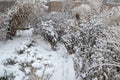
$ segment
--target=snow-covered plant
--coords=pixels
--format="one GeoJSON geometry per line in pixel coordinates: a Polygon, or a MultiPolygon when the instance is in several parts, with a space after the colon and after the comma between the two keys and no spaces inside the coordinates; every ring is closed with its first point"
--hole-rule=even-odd
{"type": "MultiPolygon", "coordinates": [[[[62,37],[62,42],[64,43],[67,50],[70,54],[74,53],[74,58],[73,56],[75,70],[76,74],[76,79],[80,80],[84,79],[83,80],[95,79],[98,80],[105,79],[109,80],[110,79],[114,79],[120,73],[118,73],[120,69],[118,57],[117,58],[115,57],[117,59],[118,63],[114,64],[109,62],[113,60],[109,60],[114,58],[112,57],[111,59],[111,54],[115,56],[115,52],[119,53],[119,47],[118,49],[119,42],[117,43],[112,42],[114,41],[119,40],[118,37],[119,31],[114,32],[113,33],[114,29],[118,29],[119,23],[119,11],[118,7],[116,10],[116,8],[111,11],[107,10],[102,10],[105,12],[100,12],[101,4],[102,3],[98,1],[97,5],[93,2],[89,0],[87,5],[86,2],[78,7],[77,7],[72,10],[74,15],[75,15],[76,20],[71,22],[73,23],[69,25],[67,23],[67,27],[65,28],[67,32],[67,34],[64,34],[62,37]],[[112,26],[116,27],[118,28],[113,28],[112,26]],[[112,27],[112,31],[111,28],[107,28],[108,27],[112,27]],[[114,51],[113,53],[113,48],[115,49],[114,51]],[[106,15],[107,17],[107,18],[105,17],[106,15]],[[109,39],[106,38],[109,37],[109,39]],[[110,53],[107,52],[110,51],[110,53]],[[110,29],[110,31],[108,30],[110,29]],[[110,39],[110,43],[109,41],[110,39]],[[114,68],[115,66],[115,70],[114,68]],[[87,21],[84,21],[85,20],[87,21]],[[107,33],[108,32],[110,33],[107,33]]],[[[119,56],[118,54],[117,56],[119,56]]]]}
{"type": "Polygon", "coordinates": [[[0,62],[0,80],[50,80],[50,79],[54,72],[54,68],[53,64],[52,64],[48,61],[52,58],[49,55],[44,57],[45,56],[43,56],[37,52],[37,50],[34,46],[34,49],[32,45],[34,45],[35,44],[33,40],[29,40],[26,42],[22,42],[20,46],[18,47],[17,51],[23,49],[24,49],[24,52],[22,54],[18,54],[7,57],[3,59],[2,58],[2,62],[0,62]]]}
{"type": "Polygon", "coordinates": [[[81,4],[81,5],[72,9],[72,13],[75,17],[76,14],[79,14],[80,15],[80,19],[83,21],[88,21],[90,17],[92,14],[91,7],[87,4],[81,4]]]}
{"type": "MultiPolygon", "coordinates": [[[[31,6],[33,11],[32,14],[33,12],[32,16],[34,13],[34,17],[36,17],[37,15],[37,17],[41,15],[39,14],[45,13],[47,11],[48,7],[46,5],[47,2],[44,0],[36,1],[38,0],[17,0],[16,5],[17,3],[18,8],[22,6],[27,5],[31,6]]],[[[33,21],[34,21],[34,20],[33,19],[33,21]]]]}
{"type": "Polygon", "coordinates": [[[7,30],[8,26],[9,16],[8,17],[7,13],[0,13],[0,40],[5,40],[8,34],[7,35],[7,30]]]}
{"type": "Polygon", "coordinates": [[[51,13],[49,14],[42,14],[36,26],[35,28],[34,26],[34,34],[38,35],[42,35],[40,36],[44,37],[44,39],[50,43],[53,49],[57,46],[57,42],[61,42],[61,38],[65,33],[66,27],[66,23],[67,19],[72,18],[68,15],[67,15],[60,13],[51,13]]]}
{"type": "MultiPolygon", "coordinates": [[[[80,37],[79,42],[80,46],[77,46],[76,51],[76,53],[73,58],[74,62],[74,65],[76,73],[76,78],[79,80],[87,80],[92,79],[99,80],[103,79],[107,80],[114,79],[119,79],[119,76],[118,78],[120,68],[119,63],[119,56],[117,53],[117,57],[115,56],[117,52],[118,54],[119,52],[119,47],[118,49],[119,43],[119,25],[119,21],[120,20],[115,18],[118,18],[116,17],[109,17],[109,10],[107,13],[107,11],[103,13],[101,13],[102,15],[96,15],[98,16],[92,15],[90,18],[90,22],[86,23],[81,22],[80,25],[77,25],[80,27],[79,34],[80,37]],[[111,21],[114,19],[117,19],[115,21],[111,22],[111,24],[109,26],[106,24],[105,23],[110,20],[111,21]],[[109,18],[105,19],[103,19],[104,15],[104,14],[108,14],[106,16],[109,18]],[[101,20],[105,20],[104,22],[101,20]],[[103,17],[101,18],[100,16],[101,16],[103,17]],[[101,23],[98,22],[102,21],[101,22],[101,23]],[[114,42],[115,40],[115,44],[114,42]],[[116,43],[117,41],[118,43],[116,43]],[[113,56],[114,54],[114,58],[113,56]]],[[[119,12],[115,11],[116,14],[119,14],[119,12]]],[[[113,13],[110,14],[114,14],[114,11],[113,13]]],[[[115,15],[118,16],[119,18],[119,15],[115,15]]]]}
{"type": "Polygon", "coordinates": [[[38,80],[50,80],[51,76],[52,76],[53,72],[52,68],[49,66],[49,64],[42,65],[42,64],[35,62],[32,64],[32,66],[30,74],[30,80],[35,80],[33,79],[38,80]]]}
{"type": "Polygon", "coordinates": [[[31,27],[35,27],[35,26],[37,22],[37,20],[40,14],[45,13],[47,9],[47,6],[45,6],[46,2],[44,1],[40,1],[36,2],[36,0],[17,0],[15,5],[8,11],[8,16],[9,14],[10,20],[7,22],[9,22],[8,25],[9,23],[8,30],[8,34],[9,36],[7,37],[11,38],[11,36],[15,36],[17,32],[17,30],[25,30],[30,28],[31,27]]]}
{"type": "Polygon", "coordinates": [[[42,22],[42,27],[43,25],[42,30],[42,34],[43,34],[45,39],[48,41],[49,41],[49,42],[53,47],[54,50],[54,47],[58,46],[57,45],[56,46],[57,42],[58,37],[57,39],[58,35],[57,36],[56,32],[54,28],[55,23],[51,20],[50,21],[42,22]]]}
{"type": "Polygon", "coordinates": [[[119,14],[120,9],[117,7],[113,8],[111,10],[105,9],[101,15],[102,15],[103,21],[104,24],[109,27],[109,26],[113,27],[114,26],[119,26],[120,25],[119,21],[120,23],[120,12],[119,14]],[[105,16],[106,16],[106,17],[105,18],[105,16]]]}
{"type": "Polygon", "coordinates": [[[92,9],[93,13],[95,13],[99,14],[100,12],[100,10],[102,6],[102,1],[104,0],[88,0],[88,5],[90,5],[92,9]]]}
{"type": "Polygon", "coordinates": [[[16,48],[16,53],[19,54],[25,54],[25,50],[31,48],[33,45],[34,47],[35,41],[33,40],[28,41],[27,43],[23,44],[22,43],[20,44],[25,46],[23,48],[23,46],[18,48],[17,50],[16,48]]]}
{"type": "MultiPolygon", "coordinates": [[[[113,57],[111,57],[111,53],[113,55],[112,51],[110,49],[114,50],[113,49],[113,47],[116,46],[114,51],[118,51],[116,52],[118,53],[114,52],[114,56],[116,55],[118,56],[119,50],[118,46],[119,42],[119,35],[116,35],[120,31],[117,31],[117,33],[113,32],[112,33],[108,27],[110,27],[106,24],[108,19],[109,22],[109,19],[114,21],[115,27],[118,22],[119,24],[119,18],[115,17],[109,17],[109,13],[107,11],[99,13],[99,10],[96,9],[100,9],[101,3],[97,5],[97,6],[91,3],[88,4],[83,4],[77,8],[75,9],[73,9],[75,14],[75,18],[68,17],[69,15],[58,13],[59,14],[53,13],[49,14],[45,14],[41,16],[36,27],[35,28],[35,33],[39,34],[52,45],[55,44],[55,46],[56,46],[58,42],[63,43],[67,51],[69,54],[73,54],[74,66],[76,77],[76,79],[81,80],[87,80],[91,79],[91,80],[95,79],[98,80],[105,79],[107,80],[117,78],[119,77],[117,77],[119,73],[119,57],[116,58],[116,59],[118,62],[116,65],[112,63],[109,62],[112,61],[113,57]],[[109,40],[114,40],[114,38],[115,38],[116,42],[118,39],[118,44],[114,43],[113,42],[112,47],[111,49],[111,45],[112,41],[110,44],[109,40]],[[104,15],[105,13],[108,18],[106,20],[104,16],[104,15]],[[115,36],[113,39],[112,37],[114,34],[118,37],[116,38],[115,36]],[[92,7],[95,6],[97,7],[92,7]],[[110,39],[107,38],[109,37],[110,39]],[[114,68],[115,66],[115,70],[114,68]]],[[[114,14],[119,17],[119,12],[115,10],[115,12],[114,14]]],[[[112,30],[113,31],[115,28],[112,29],[112,30]]]]}

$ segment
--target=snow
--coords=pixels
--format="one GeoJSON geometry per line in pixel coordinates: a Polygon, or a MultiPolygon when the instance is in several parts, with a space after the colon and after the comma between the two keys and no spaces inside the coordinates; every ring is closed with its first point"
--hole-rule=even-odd
{"type": "Polygon", "coordinates": [[[26,74],[29,74],[31,72],[30,67],[26,68],[25,69],[26,74]]]}
{"type": "Polygon", "coordinates": [[[4,76],[5,71],[4,70],[4,66],[1,65],[0,68],[0,77],[4,76]]]}
{"type": "Polygon", "coordinates": [[[75,75],[74,69],[70,69],[73,67],[72,58],[69,57],[69,58],[62,60],[64,62],[60,63],[63,65],[58,66],[60,65],[55,65],[60,68],[55,72],[56,73],[52,76],[56,78],[51,80],[57,80],[58,76],[59,78],[59,80],[75,80],[75,76],[74,73],[75,75]]]}
{"type": "Polygon", "coordinates": [[[50,80],[75,80],[75,72],[74,72],[72,56],[68,55],[66,50],[64,46],[59,44],[58,43],[59,47],[57,51],[53,51],[51,48],[50,44],[49,44],[42,39],[43,38],[38,39],[32,36],[33,29],[29,29],[31,30],[19,31],[18,31],[17,35],[13,40],[3,41],[0,42],[0,76],[3,76],[4,74],[4,69],[5,69],[7,73],[8,71],[8,75],[12,73],[13,73],[14,76],[16,76],[14,80],[26,80],[30,77],[25,75],[28,74],[30,74],[32,69],[31,68],[35,69],[36,70],[35,73],[36,76],[40,76],[43,75],[43,71],[45,71],[45,75],[51,76],[50,80]],[[12,65],[7,65],[6,59],[10,59],[10,58],[14,60],[18,63],[16,63],[12,65]],[[21,66],[23,63],[27,63],[22,66],[26,67],[24,69],[25,73],[23,73],[21,66]],[[33,46],[29,47],[28,47],[25,45],[31,44],[32,40],[34,40],[33,46]],[[18,54],[18,51],[22,50],[23,50],[23,54],[18,54]],[[27,65],[31,65],[31,67],[27,67],[27,65]],[[7,66],[3,65],[5,63],[5,61],[7,66]]]}
{"type": "MultiPolygon", "coordinates": [[[[37,19],[30,20],[30,21],[34,21],[28,24],[30,29],[28,30],[23,30],[17,31],[17,35],[11,40],[0,41],[0,79],[4,77],[8,78],[10,78],[6,80],[85,80],[83,79],[90,80],[100,80],[104,78],[108,80],[116,78],[120,76],[119,74],[120,70],[120,64],[119,59],[120,55],[118,54],[120,51],[119,47],[120,45],[119,37],[120,29],[119,25],[120,27],[119,21],[120,23],[120,18],[119,7],[117,8],[115,7],[109,10],[106,6],[106,9],[101,9],[101,1],[99,0],[87,0],[88,2],[83,3],[79,6],[72,9],[73,10],[68,10],[71,8],[71,2],[65,2],[66,6],[65,5],[66,10],[64,14],[64,12],[60,13],[46,13],[44,14],[40,12],[45,9],[41,8],[44,7],[41,3],[38,9],[37,7],[39,4],[34,4],[35,5],[33,10],[34,10],[35,15],[31,14],[31,19],[35,16],[37,19]],[[67,14],[70,12],[72,11],[73,14],[67,14]]],[[[8,28],[2,29],[4,26],[1,25],[0,38],[0,40],[4,40],[3,39],[6,35],[7,31],[4,31],[8,28]]],[[[24,0],[23,1],[19,0],[18,4],[21,4],[21,6],[27,2],[24,0]]],[[[32,4],[37,0],[34,0],[31,2],[32,4]]],[[[7,23],[5,23],[5,27],[7,27],[7,23]]],[[[9,16],[11,13],[10,11],[9,16]]],[[[43,4],[45,4],[44,1],[43,4]]]]}
{"type": "Polygon", "coordinates": [[[42,64],[38,62],[34,62],[32,65],[32,67],[37,68],[43,68],[43,65],[42,64]]]}

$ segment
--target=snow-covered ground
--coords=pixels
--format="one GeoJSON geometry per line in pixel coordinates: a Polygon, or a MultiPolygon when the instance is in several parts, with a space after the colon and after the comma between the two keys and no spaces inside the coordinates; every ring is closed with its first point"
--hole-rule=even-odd
{"type": "MultiPolygon", "coordinates": [[[[75,80],[75,72],[74,72],[72,56],[68,55],[66,50],[63,45],[59,45],[58,43],[59,46],[57,51],[53,51],[51,48],[50,44],[46,42],[41,38],[38,39],[32,36],[32,29],[24,31],[20,31],[18,32],[18,36],[13,39],[14,40],[2,41],[0,43],[0,76],[4,75],[6,70],[7,74],[13,73],[13,74],[15,77],[16,75],[15,80],[23,80],[23,76],[24,78],[24,80],[29,80],[27,76],[32,77],[30,80],[36,80],[33,75],[31,74],[36,74],[34,75],[40,77],[44,78],[43,77],[45,78],[46,75],[50,77],[50,80],[75,80]],[[5,65],[5,61],[9,59],[11,59],[15,60],[15,63],[11,65],[6,63],[5,65]],[[22,62],[23,63],[30,63],[29,66],[24,66],[24,70],[21,69],[22,62]],[[22,54],[18,54],[18,53],[23,50],[24,51],[20,53],[22,54]],[[22,36],[19,36],[20,35],[22,36]]],[[[42,80],[43,79],[41,79],[38,80],[42,80]]],[[[48,80],[47,78],[46,80],[48,80]]]]}

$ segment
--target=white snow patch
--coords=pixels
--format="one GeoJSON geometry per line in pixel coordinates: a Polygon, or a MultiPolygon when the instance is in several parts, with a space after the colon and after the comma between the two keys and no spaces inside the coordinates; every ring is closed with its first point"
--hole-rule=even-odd
{"type": "MultiPolygon", "coordinates": [[[[30,67],[26,67],[25,69],[25,73],[22,72],[21,69],[20,65],[23,63],[29,63],[34,62],[30,65],[33,67],[37,69],[35,73],[38,76],[42,75],[45,68],[45,74],[48,75],[48,74],[52,76],[51,77],[50,80],[75,80],[75,74],[73,65],[73,61],[71,56],[67,54],[67,52],[64,46],[59,44],[58,44],[59,46],[57,51],[53,51],[51,48],[50,44],[49,44],[42,39],[34,39],[32,36],[32,29],[28,30],[22,31],[18,31],[18,35],[22,35],[18,37],[18,36],[13,39],[14,40],[2,41],[0,43],[0,76],[3,76],[4,74],[4,69],[6,69],[8,73],[8,76],[11,73],[16,76],[14,80],[26,80],[29,79],[28,76],[24,75],[26,74],[24,73],[29,74],[31,72],[31,68],[30,67]],[[18,62],[13,65],[5,66],[3,66],[4,61],[9,58],[10,58],[18,62]],[[25,46],[30,43],[31,40],[35,40],[36,42],[34,46],[33,46],[29,48],[25,46]],[[17,51],[21,50],[25,49],[24,54],[17,54],[17,51]],[[24,76],[24,79],[23,78],[24,76]]],[[[25,66],[24,64],[23,66],[25,66]]]]}

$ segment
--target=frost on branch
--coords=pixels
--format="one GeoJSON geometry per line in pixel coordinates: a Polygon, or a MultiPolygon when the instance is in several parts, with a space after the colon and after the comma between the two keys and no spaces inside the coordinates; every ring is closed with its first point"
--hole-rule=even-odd
{"type": "MultiPolygon", "coordinates": [[[[89,12],[93,14],[90,14],[90,16],[87,16],[87,14],[85,14],[81,17],[82,19],[79,19],[82,21],[76,21],[78,22],[77,27],[78,25],[79,29],[77,29],[79,35],[75,38],[74,39],[78,39],[79,42],[78,43],[76,40],[73,41],[77,42],[78,45],[74,45],[73,49],[75,52],[73,59],[74,61],[74,66],[76,78],[78,80],[87,80],[92,79],[99,80],[103,79],[107,80],[114,79],[119,79],[119,73],[120,69],[119,62],[119,54],[118,56],[119,50],[119,29],[119,18],[118,20],[119,14],[119,8],[112,8],[111,11],[106,9],[102,12],[98,14],[99,13],[89,12]],[[89,18],[89,20],[85,19],[86,20],[89,22],[83,21],[83,20],[84,15],[88,17],[85,18],[89,18]],[[116,16],[118,17],[113,17],[113,15],[116,16]],[[106,16],[108,17],[105,17],[106,16]]],[[[76,11],[81,11],[76,13],[80,13],[81,16],[82,8],[75,8],[79,10],[76,11]]],[[[74,33],[74,36],[78,34],[74,32],[72,32],[72,34],[74,33]]],[[[70,37],[69,39],[65,39],[67,40],[71,40],[70,37]]],[[[84,6],[83,8],[85,8],[84,6]]],[[[68,34],[70,34],[69,32],[68,34]]]]}

